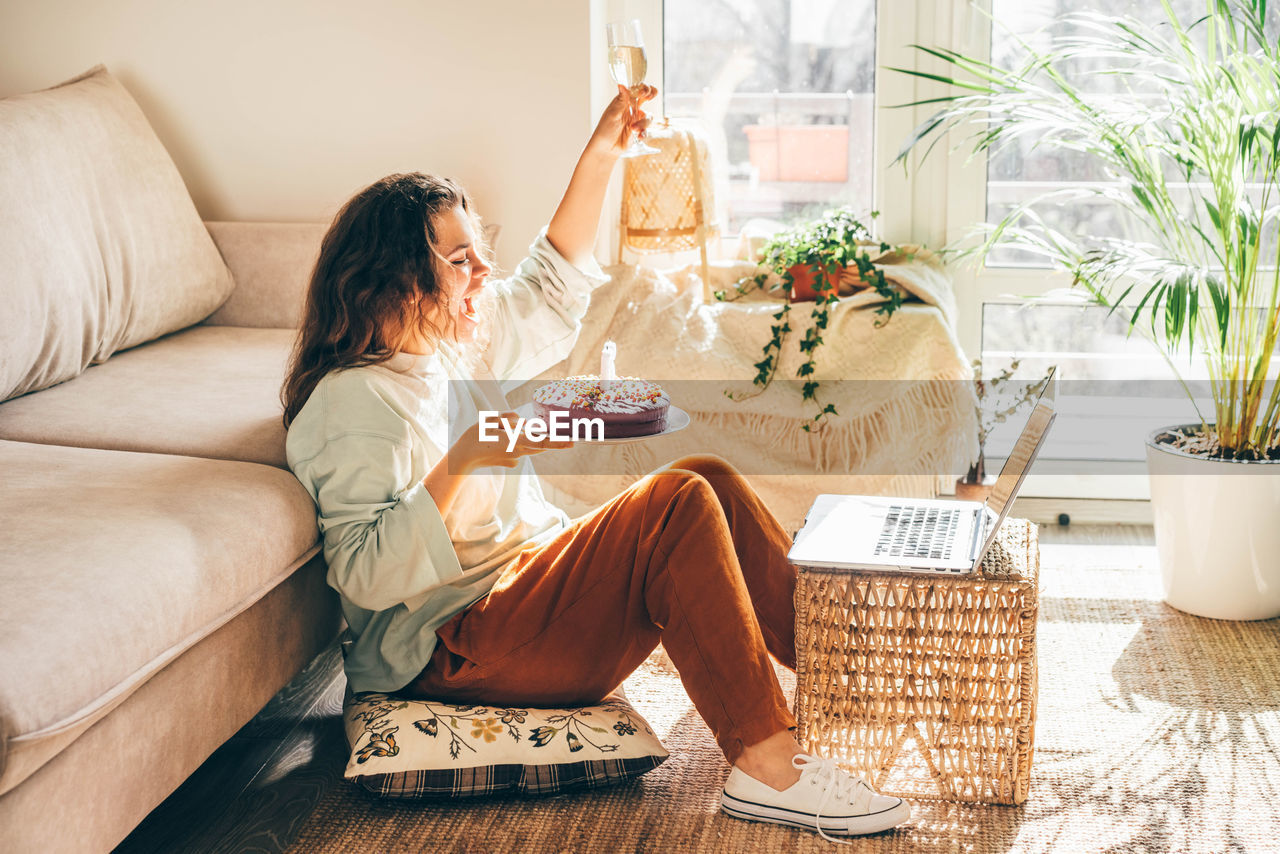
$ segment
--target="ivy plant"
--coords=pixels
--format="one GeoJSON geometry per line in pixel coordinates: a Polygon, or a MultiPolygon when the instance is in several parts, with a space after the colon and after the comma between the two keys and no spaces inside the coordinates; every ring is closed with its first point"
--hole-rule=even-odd
{"type": "MultiPolygon", "coordinates": [[[[816,294],[811,312],[813,322],[799,343],[799,349],[805,360],[797,370],[797,378],[802,381],[802,400],[813,402],[819,411],[802,427],[807,431],[822,424],[827,416],[839,414],[834,405],[818,399],[819,382],[815,378],[817,355],[830,319],[831,307],[840,301],[838,285],[844,270],[854,271],[885,300],[876,309],[876,327],[883,326],[902,303],[902,293],[887,282],[882,271],[872,263],[872,252],[882,254],[896,248],[874,238],[869,227],[860,220],[851,208],[843,207],[828,212],[820,218],[779,233],[764,245],[756,274],[740,279],[732,292],[716,291],[715,299],[731,301],[754,291],[781,292],[782,305],[772,316],[771,337],[763,346],[761,360],[754,365],[757,372],[752,382],[759,389],[748,396],[726,393],[735,400],[757,395],[770,385],[780,364],[782,349],[792,329],[789,322],[797,269],[807,268],[813,279],[816,294]]],[[[879,212],[872,212],[869,218],[874,220],[879,212]]]]}

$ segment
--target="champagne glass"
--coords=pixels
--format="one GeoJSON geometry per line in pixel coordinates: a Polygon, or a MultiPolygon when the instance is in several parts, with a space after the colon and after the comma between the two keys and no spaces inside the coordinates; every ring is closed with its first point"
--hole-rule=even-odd
{"type": "MultiPolygon", "coordinates": [[[[623,22],[609,23],[607,29],[610,71],[615,82],[628,88],[634,97],[638,93],[647,73],[647,63],[639,19],[623,22]]],[[[657,149],[644,143],[638,132],[628,147],[620,154],[623,158],[659,153],[657,149]]],[[[637,107],[636,112],[644,113],[637,107]]]]}

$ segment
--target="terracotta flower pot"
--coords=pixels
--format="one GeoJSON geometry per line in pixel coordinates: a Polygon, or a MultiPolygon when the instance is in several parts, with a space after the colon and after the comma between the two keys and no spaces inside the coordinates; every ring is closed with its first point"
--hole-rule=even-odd
{"type": "Polygon", "coordinates": [[[793,289],[791,295],[791,302],[803,302],[815,300],[820,290],[824,294],[831,292],[833,284],[824,276],[820,285],[815,287],[815,278],[811,268],[804,265],[797,265],[788,269],[794,280],[793,289]]]}
{"type": "Polygon", "coordinates": [[[956,481],[955,498],[959,500],[984,501],[988,498],[997,480],[997,474],[986,475],[981,482],[971,482],[963,478],[956,481]]]}
{"type": "Polygon", "coordinates": [[[743,130],[748,140],[748,154],[750,162],[756,167],[761,181],[844,182],[848,180],[848,161],[849,129],[847,125],[745,125],[743,130]]]}
{"type": "MultiPolygon", "coordinates": [[[[831,283],[824,275],[820,288],[816,287],[812,270],[808,265],[798,265],[788,268],[794,280],[791,302],[814,301],[819,292],[830,293],[831,283]]],[[[861,277],[855,266],[849,266],[841,273],[837,282],[837,287],[843,288],[846,295],[851,291],[858,291],[871,285],[861,277]]]]}

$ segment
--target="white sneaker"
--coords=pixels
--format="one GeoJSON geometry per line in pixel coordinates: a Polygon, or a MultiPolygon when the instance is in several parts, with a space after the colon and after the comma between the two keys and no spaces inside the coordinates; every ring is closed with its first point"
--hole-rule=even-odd
{"type": "Polygon", "coordinates": [[[828,835],[851,836],[880,832],[896,826],[910,817],[910,808],[901,798],[878,795],[861,779],[840,769],[833,760],[801,754],[793,758],[792,765],[802,771],[799,781],[781,792],[770,787],[735,767],[726,782],[722,798],[722,809],[731,816],[749,820],[774,822],[817,831],[825,840],[844,842],[828,835]]]}

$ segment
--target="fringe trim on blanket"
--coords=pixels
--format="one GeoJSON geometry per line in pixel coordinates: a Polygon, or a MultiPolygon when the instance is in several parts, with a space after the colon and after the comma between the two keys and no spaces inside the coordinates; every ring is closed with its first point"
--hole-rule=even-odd
{"type": "Polygon", "coordinates": [[[735,412],[731,409],[691,413],[700,435],[712,430],[722,446],[730,440],[747,443],[768,441],[769,457],[780,456],[809,464],[795,471],[776,471],[780,474],[930,474],[963,473],[976,453],[976,426],[969,415],[977,404],[969,385],[952,380],[937,379],[910,383],[910,388],[900,396],[867,413],[828,419],[825,424],[811,432],[803,429],[808,417],[735,412]],[[957,424],[969,426],[967,430],[955,430],[957,424]]]}

